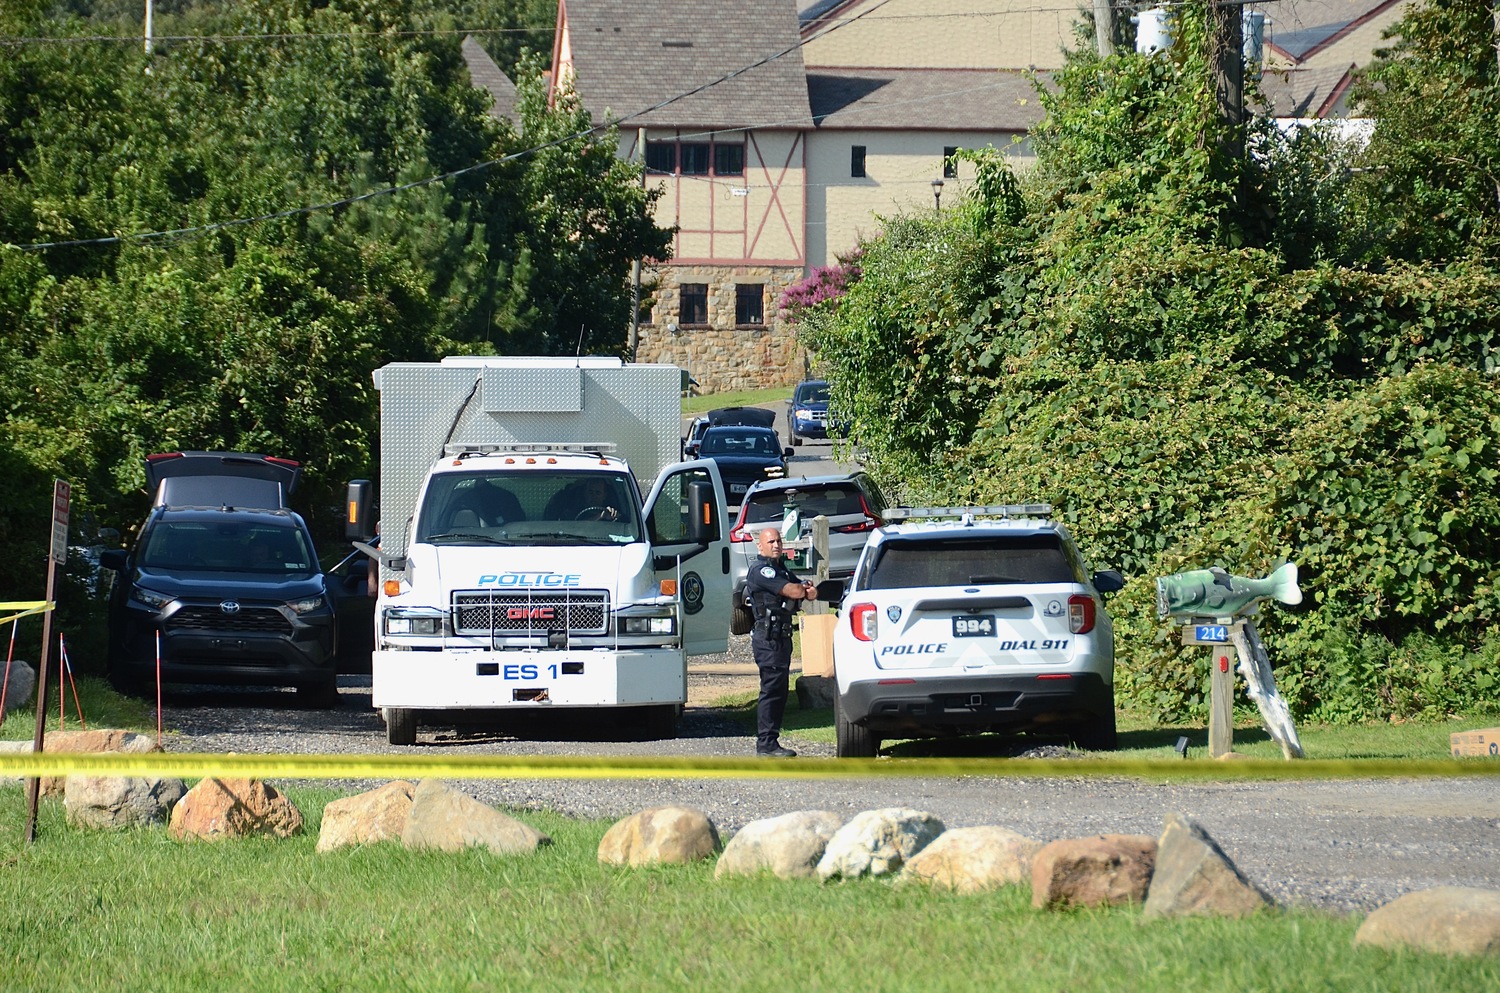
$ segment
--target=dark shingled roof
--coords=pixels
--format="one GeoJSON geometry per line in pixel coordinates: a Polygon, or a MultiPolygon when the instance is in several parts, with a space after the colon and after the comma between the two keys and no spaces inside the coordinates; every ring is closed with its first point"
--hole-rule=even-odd
{"type": "Polygon", "coordinates": [[[983,130],[1026,130],[1042,119],[1043,111],[1032,82],[1024,73],[1013,70],[962,69],[860,69],[812,67],[808,71],[807,81],[814,119],[820,129],[983,130]]]}
{"type": "Polygon", "coordinates": [[[1260,84],[1261,91],[1272,115],[1276,117],[1319,117],[1338,112],[1353,66],[1316,69],[1297,68],[1265,71],[1260,84]]]}
{"type": "Polygon", "coordinates": [[[788,54],[650,113],[628,118],[623,126],[724,127],[807,127],[811,116],[801,53],[795,0],[738,0],[714,3],[665,0],[647,4],[639,0],[561,0],[571,43],[576,90],[595,120],[632,114],[787,49],[788,54]]]}
{"type": "Polygon", "coordinates": [[[492,97],[491,116],[508,120],[519,127],[520,119],[517,110],[517,90],[512,82],[472,36],[465,36],[461,49],[474,86],[487,91],[492,97]]]}

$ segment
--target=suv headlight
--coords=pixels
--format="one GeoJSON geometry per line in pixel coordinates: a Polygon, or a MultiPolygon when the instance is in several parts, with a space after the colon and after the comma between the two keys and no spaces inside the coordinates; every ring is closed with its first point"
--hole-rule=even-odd
{"type": "Polygon", "coordinates": [[[388,610],[384,616],[384,630],[387,635],[439,636],[443,631],[443,614],[430,609],[422,610],[397,610],[388,610]]]}
{"type": "Polygon", "coordinates": [[[148,589],[140,586],[134,586],[131,592],[131,599],[154,610],[160,610],[173,602],[174,598],[148,589]]]}
{"type": "Polygon", "coordinates": [[[301,615],[315,611],[323,607],[326,601],[324,596],[319,595],[312,597],[288,602],[287,606],[295,613],[301,615]]]}

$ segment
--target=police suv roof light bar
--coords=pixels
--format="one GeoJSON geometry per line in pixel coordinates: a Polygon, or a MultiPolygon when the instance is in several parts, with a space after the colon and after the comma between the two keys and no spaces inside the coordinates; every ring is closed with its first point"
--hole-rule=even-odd
{"type": "Polygon", "coordinates": [[[968,521],[979,518],[1051,517],[1052,505],[1043,503],[1029,504],[956,507],[889,508],[881,515],[887,523],[898,523],[914,519],[934,520],[939,519],[962,519],[968,521]]]}

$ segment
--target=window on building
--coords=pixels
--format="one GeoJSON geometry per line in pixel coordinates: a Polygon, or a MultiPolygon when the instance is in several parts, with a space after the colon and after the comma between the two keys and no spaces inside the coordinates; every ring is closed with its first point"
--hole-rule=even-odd
{"type": "Polygon", "coordinates": [[[668,174],[674,173],[676,168],[676,142],[648,142],[646,146],[645,157],[646,168],[649,173],[668,174]]]}
{"type": "Polygon", "coordinates": [[[866,177],[866,146],[854,144],[851,148],[851,166],[850,176],[856,178],[866,177]]]}
{"type": "Polygon", "coordinates": [[[741,283],[736,285],[736,325],[759,325],[764,323],[764,284],[741,283]]]}
{"type": "Polygon", "coordinates": [[[706,143],[684,143],[679,143],[679,167],[681,175],[709,175],[710,145],[706,143]]]}
{"type": "Polygon", "coordinates": [[[733,176],[744,175],[745,148],[742,144],[717,144],[713,145],[714,171],[717,176],[733,176]]]}
{"type": "Polygon", "coordinates": [[[708,285],[700,283],[684,283],[679,286],[680,303],[679,323],[683,325],[702,325],[708,323],[708,285]]]}
{"type": "Polygon", "coordinates": [[[953,146],[946,146],[943,151],[943,169],[942,173],[944,178],[949,179],[957,178],[958,174],[957,163],[953,157],[959,149],[953,146]]]}

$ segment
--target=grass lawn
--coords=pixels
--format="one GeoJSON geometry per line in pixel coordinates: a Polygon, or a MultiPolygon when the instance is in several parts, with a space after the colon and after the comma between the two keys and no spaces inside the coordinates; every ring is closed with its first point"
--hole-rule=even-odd
{"type": "Polygon", "coordinates": [[[416,853],[388,843],[318,855],[314,848],[322,806],[337,795],[325,789],[288,790],[307,818],[307,833],[288,841],[172,842],[161,829],[116,833],[75,831],[66,825],[59,800],[44,800],[36,844],[20,843],[25,804],[19,786],[0,787],[0,987],[10,993],[116,990],[189,991],[581,990],[732,991],[1039,991],[1357,990],[1474,991],[1500,989],[1500,959],[1457,959],[1354,948],[1358,918],[1303,911],[1272,911],[1246,921],[1210,919],[1145,922],[1136,908],[1064,913],[1035,912],[1023,886],[964,897],[870,879],[834,884],[764,878],[715,881],[712,862],[635,870],[600,866],[594,853],[607,824],[522,811],[516,816],[551,835],[555,843],[534,856],[416,853]]]}
{"type": "Polygon", "coordinates": [[[683,398],[682,409],[684,416],[694,416],[722,407],[749,406],[773,403],[783,403],[792,396],[793,387],[786,386],[754,390],[737,391],[707,395],[697,395],[683,398]]]}

